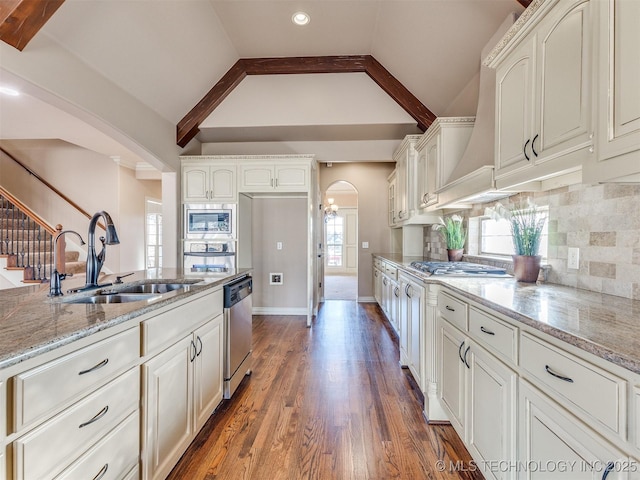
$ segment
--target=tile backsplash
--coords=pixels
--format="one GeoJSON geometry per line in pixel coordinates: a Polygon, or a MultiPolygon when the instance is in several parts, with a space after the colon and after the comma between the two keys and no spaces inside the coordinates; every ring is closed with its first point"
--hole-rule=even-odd
{"type": "MultiPolygon", "coordinates": [[[[580,184],[549,191],[520,194],[501,200],[502,204],[518,203],[525,197],[531,197],[538,206],[549,206],[549,239],[547,265],[551,268],[545,269],[547,282],[633,299],[640,300],[640,185],[618,184],[584,185],[580,184]],[[568,247],[579,248],[579,266],[578,270],[567,268],[568,247]]],[[[425,237],[425,256],[443,260],[447,259],[446,246],[437,232],[426,226],[424,231],[425,237]]],[[[473,253],[478,233],[476,223],[467,220],[484,215],[484,208],[496,203],[474,205],[472,209],[459,212],[471,227],[465,251],[473,253]]],[[[498,260],[498,264],[510,263],[498,260]]],[[[474,255],[470,260],[478,261],[474,255]]]]}

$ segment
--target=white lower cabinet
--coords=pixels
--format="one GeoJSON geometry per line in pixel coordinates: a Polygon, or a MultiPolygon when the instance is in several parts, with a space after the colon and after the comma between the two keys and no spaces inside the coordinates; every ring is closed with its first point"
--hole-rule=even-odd
{"type": "Polygon", "coordinates": [[[165,478],[193,439],[200,428],[206,421],[222,399],[222,314],[143,364],[143,378],[144,386],[143,397],[144,413],[143,430],[145,434],[145,441],[143,447],[143,478],[147,480],[165,478]]]}
{"type": "Polygon", "coordinates": [[[408,367],[418,385],[423,389],[425,384],[423,377],[424,371],[423,365],[424,351],[423,331],[424,311],[424,303],[426,295],[424,285],[408,276],[399,275],[399,293],[400,297],[399,308],[400,350],[400,363],[408,367]]]}
{"type": "Polygon", "coordinates": [[[631,465],[628,456],[599,437],[595,432],[524,380],[520,382],[520,456],[519,463],[522,467],[521,478],[529,480],[548,479],[594,479],[618,480],[627,479],[631,465]]]}
{"type": "MultiPolygon", "coordinates": [[[[138,368],[133,368],[41,425],[16,440],[13,445],[14,455],[14,478],[18,480],[44,480],[54,478],[71,463],[81,456],[91,447],[100,441],[125,418],[138,410],[140,381],[138,368]]],[[[138,441],[128,453],[138,459],[138,441]]]]}
{"type": "Polygon", "coordinates": [[[440,400],[454,427],[467,446],[478,468],[483,471],[486,478],[501,479],[515,478],[515,470],[507,469],[503,466],[516,460],[516,397],[517,373],[475,343],[465,334],[441,317],[438,322],[438,346],[440,353],[439,377],[440,381],[440,400]]]}

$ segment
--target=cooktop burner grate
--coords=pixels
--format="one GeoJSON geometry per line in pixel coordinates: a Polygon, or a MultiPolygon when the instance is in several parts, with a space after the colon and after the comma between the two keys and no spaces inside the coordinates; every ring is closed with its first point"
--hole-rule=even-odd
{"type": "Polygon", "coordinates": [[[413,261],[410,266],[424,273],[435,275],[447,275],[470,276],[508,276],[504,268],[466,262],[437,262],[413,261]]]}

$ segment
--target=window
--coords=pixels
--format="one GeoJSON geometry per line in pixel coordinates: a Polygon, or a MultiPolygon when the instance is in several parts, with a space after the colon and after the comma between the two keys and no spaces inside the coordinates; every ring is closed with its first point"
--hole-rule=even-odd
{"type": "MultiPolygon", "coordinates": [[[[510,222],[504,219],[498,220],[494,220],[490,218],[482,218],[480,221],[480,228],[479,255],[488,255],[509,256],[514,254],[514,250],[510,226],[510,222]]],[[[543,258],[547,258],[548,250],[548,208],[539,208],[539,216],[546,218],[542,233],[540,243],[539,253],[543,258]]]]}
{"type": "Polygon", "coordinates": [[[338,215],[336,215],[330,219],[325,223],[326,227],[326,263],[328,267],[341,267],[343,263],[344,225],[344,218],[338,215]]]}
{"type": "Polygon", "coordinates": [[[145,263],[147,269],[154,268],[162,268],[162,205],[159,201],[147,199],[146,201],[145,244],[145,263]]]}

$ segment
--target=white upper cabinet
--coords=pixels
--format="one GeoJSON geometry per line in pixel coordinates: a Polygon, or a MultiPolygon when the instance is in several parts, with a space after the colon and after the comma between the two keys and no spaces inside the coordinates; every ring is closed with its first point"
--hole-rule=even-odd
{"type": "Polygon", "coordinates": [[[239,191],[256,193],[261,192],[307,192],[309,189],[309,176],[310,168],[308,163],[294,164],[287,163],[275,164],[267,162],[261,163],[241,163],[239,167],[240,176],[239,181],[239,191]]]}
{"type": "Polygon", "coordinates": [[[598,106],[596,146],[597,158],[585,167],[584,181],[606,181],[615,180],[640,182],[640,32],[640,3],[636,0],[599,0],[593,5],[597,15],[599,31],[598,62],[599,87],[597,91],[596,100],[598,106]]]}
{"type": "Polygon", "coordinates": [[[505,188],[543,178],[578,170],[592,154],[592,63],[593,56],[591,3],[587,0],[571,0],[569,1],[549,2],[541,7],[525,27],[489,65],[496,67],[496,142],[495,175],[497,188],[505,188]]]}
{"type": "Polygon", "coordinates": [[[208,160],[204,157],[200,160],[183,164],[182,171],[182,191],[183,201],[193,203],[197,202],[202,203],[233,203],[237,201],[236,177],[236,170],[237,168],[235,164],[223,164],[213,160],[208,160]]]}

